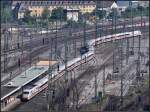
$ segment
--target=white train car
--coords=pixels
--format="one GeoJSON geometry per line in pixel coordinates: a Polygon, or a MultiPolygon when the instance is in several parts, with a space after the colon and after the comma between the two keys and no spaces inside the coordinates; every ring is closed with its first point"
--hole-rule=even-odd
{"type": "Polygon", "coordinates": [[[23,89],[22,98],[24,100],[30,100],[32,98],[41,91],[47,87],[47,83],[48,79],[47,76],[43,78],[31,85],[26,86],[24,90],[23,89]]]}
{"type": "Polygon", "coordinates": [[[93,46],[97,44],[97,45],[100,44],[107,42],[113,41],[121,39],[133,37],[134,35],[134,37],[142,35],[141,34],[141,32],[139,31],[135,31],[131,32],[128,32],[115,34],[101,37],[99,38],[90,40],[88,43],[89,46],[93,46]]]}

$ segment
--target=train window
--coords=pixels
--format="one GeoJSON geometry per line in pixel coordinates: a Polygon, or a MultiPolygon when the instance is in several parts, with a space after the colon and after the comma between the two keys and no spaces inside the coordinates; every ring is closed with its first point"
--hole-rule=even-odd
{"type": "Polygon", "coordinates": [[[23,92],[23,94],[29,94],[29,92],[23,92]]]}

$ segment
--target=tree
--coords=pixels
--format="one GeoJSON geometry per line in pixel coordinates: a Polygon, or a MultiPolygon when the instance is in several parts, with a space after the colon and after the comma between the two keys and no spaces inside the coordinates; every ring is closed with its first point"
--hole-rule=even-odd
{"type": "Polygon", "coordinates": [[[99,19],[103,19],[106,15],[106,11],[104,10],[95,10],[97,9],[93,10],[94,11],[90,14],[94,16],[95,16],[96,13],[97,17],[99,17],[99,19]]]}
{"type": "Polygon", "coordinates": [[[63,7],[62,9],[62,7],[58,7],[58,8],[52,10],[51,16],[50,19],[55,20],[66,20],[67,18],[66,12],[65,14],[63,7]]]}
{"type": "Polygon", "coordinates": [[[26,10],[24,14],[24,21],[26,22],[30,20],[31,18],[31,14],[30,16],[31,11],[30,10],[26,10]]]}
{"type": "Polygon", "coordinates": [[[141,16],[141,14],[144,15],[144,16],[148,16],[149,12],[148,14],[149,9],[147,9],[142,6],[138,5],[138,7],[136,8],[132,8],[132,12],[130,7],[129,7],[123,12],[121,12],[121,16],[124,17],[128,18],[132,16],[134,17],[141,16]],[[141,12],[142,12],[143,13],[141,13],[141,12]]]}
{"type": "Polygon", "coordinates": [[[141,7],[138,3],[137,9],[140,11],[144,10],[145,9],[142,5],[141,7]]]}
{"type": "Polygon", "coordinates": [[[108,16],[108,18],[112,18],[116,16],[116,17],[120,17],[119,16],[117,9],[112,9],[108,16]]]}
{"type": "Polygon", "coordinates": [[[30,10],[26,10],[24,16],[23,21],[29,24],[30,25],[34,24],[36,22],[36,18],[31,16],[31,11],[30,10]]]}
{"type": "Polygon", "coordinates": [[[6,8],[2,8],[1,11],[1,22],[7,22],[5,21],[10,22],[13,20],[13,17],[11,9],[8,7],[4,7],[6,8]]]}
{"type": "Polygon", "coordinates": [[[12,1],[10,0],[1,0],[1,8],[11,7],[12,3],[12,1]]]}
{"type": "Polygon", "coordinates": [[[50,10],[49,12],[48,8],[45,8],[42,13],[42,18],[45,19],[49,18],[50,14],[50,10]]]}
{"type": "Polygon", "coordinates": [[[91,15],[91,14],[87,12],[83,14],[83,18],[84,17],[89,20],[89,19],[91,15]]]}

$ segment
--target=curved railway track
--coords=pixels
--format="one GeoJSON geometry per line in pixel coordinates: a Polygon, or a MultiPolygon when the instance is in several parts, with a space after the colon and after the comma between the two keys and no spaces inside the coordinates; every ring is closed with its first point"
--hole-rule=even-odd
{"type": "MultiPolygon", "coordinates": [[[[18,49],[11,50],[8,52],[6,52],[0,55],[2,56],[13,53],[16,53],[17,51],[20,52],[27,50],[31,55],[30,56],[32,56],[34,58],[38,55],[48,50],[49,48],[50,43],[51,43],[50,39],[55,39],[55,35],[54,37],[47,37],[40,39],[41,38],[37,39],[33,38],[32,41],[29,41],[23,44],[25,45],[22,48],[18,49]],[[35,50],[31,50],[35,47],[37,47],[37,45],[40,46],[42,46],[35,50]],[[43,39],[46,40],[48,40],[43,43],[43,39]]],[[[68,38],[68,42],[73,40],[71,39],[74,38],[74,39],[79,41],[83,39],[83,31],[82,33],[78,33],[78,32],[71,37],[73,38],[68,38]]],[[[95,30],[94,29],[90,30],[92,29],[88,30],[87,29],[86,37],[87,35],[87,39],[91,39],[92,36],[94,39],[93,35],[95,32],[95,30]]],[[[30,62],[28,62],[29,60],[29,56],[27,56],[23,58],[21,58],[21,65],[26,65],[30,62]]],[[[62,44],[63,43],[65,39],[64,40],[64,35],[59,35],[57,36],[58,44],[62,44]]],[[[18,62],[16,62],[16,63],[6,69],[6,71],[9,70],[9,71],[13,70],[18,67],[18,62]]],[[[138,28],[138,27],[142,27],[140,26],[134,26],[138,28]]],[[[107,32],[109,32],[108,30],[107,32]]]]}

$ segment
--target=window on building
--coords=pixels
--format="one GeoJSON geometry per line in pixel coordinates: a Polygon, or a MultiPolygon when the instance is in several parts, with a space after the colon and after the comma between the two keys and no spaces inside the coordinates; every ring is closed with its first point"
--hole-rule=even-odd
{"type": "Polygon", "coordinates": [[[122,8],[119,8],[119,10],[122,10],[122,8]]]}

